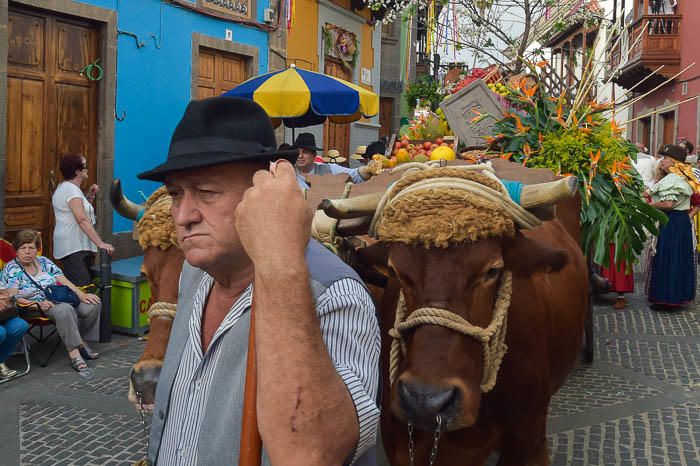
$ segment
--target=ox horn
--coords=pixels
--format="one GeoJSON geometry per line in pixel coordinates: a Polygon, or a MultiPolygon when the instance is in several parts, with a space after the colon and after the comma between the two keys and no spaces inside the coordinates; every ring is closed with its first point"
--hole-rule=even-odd
{"type": "MultiPolygon", "coordinates": [[[[563,199],[574,196],[577,189],[577,178],[573,176],[550,182],[522,186],[520,205],[526,209],[535,209],[552,205],[563,199]]],[[[351,219],[369,216],[373,215],[384,193],[378,192],[345,199],[324,199],[319,206],[329,217],[337,219],[351,219]]]]}
{"type": "Polygon", "coordinates": [[[110,188],[110,200],[113,207],[117,213],[126,218],[133,220],[137,220],[145,208],[141,205],[136,204],[125,197],[122,189],[120,179],[114,179],[110,188]]]}
{"type": "Polygon", "coordinates": [[[571,197],[576,193],[578,182],[577,177],[572,176],[550,182],[522,186],[520,203],[523,208],[530,209],[552,205],[563,199],[571,197]]]}
{"type": "Polygon", "coordinates": [[[385,192],[378,192],[350,198],[334,200],[325,199],[321,202],[320,207],[329,217],[337,219],[350,219],[374,215],[376,209],[384,193],[385,192]]]}

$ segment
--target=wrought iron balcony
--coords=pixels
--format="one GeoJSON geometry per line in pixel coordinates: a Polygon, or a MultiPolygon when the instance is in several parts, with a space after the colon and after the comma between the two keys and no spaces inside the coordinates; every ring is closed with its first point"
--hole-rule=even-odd
{"type": "Polygon", "coordinates": [[[680,39],[681,15],[672,15],[656,14],[640,16],[631,27],[628,40],[629,50],[622,49],[620,45],[612,49],[610,54],[611,68],[615,74],[614,81],[624,88],[629,89],[647,77],[662,65],[666,66],[634,89],[643,92],[649,91],[680,71],[680,39]]]}

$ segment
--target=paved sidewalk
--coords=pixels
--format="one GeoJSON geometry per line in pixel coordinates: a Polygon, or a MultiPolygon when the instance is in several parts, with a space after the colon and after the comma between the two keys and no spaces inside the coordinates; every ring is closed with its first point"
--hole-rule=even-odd
{"type": "Polygon", "coordinates": [[[591,365],[579,365],[550,405],[549,433],[551,455],[555,466],[619,465],[623,466],[700,466],[700,313],[697,304],[676,312],[658,312],[650,310],[645,297],[637,293],[628,297],[630,304],[625,311],[614,311],[611,306],[595,306],[596,341],[595,362],[591,365]]]}
{"type": "MultiPolygon", "coordinates": [[[[593,365],[580,364],[551,404],[549,427],[551,452],[554,466],[652,466],[700,466],[700,312],[695,305],[675,313],[658,313],[650,310],[643,296],[633,295],[628,310],[615,311],[609,306],[596,306],[595,317],[597,348],[593,365]]],[[[0,386],[0,465],[125,465],[144,457],[145,443],[138,414],[126,398],[128,371],[145,344],[137,338],[115,335],[112,343],[92,346],[104,355],[96,362],[93,378],[82,378],[69,368],[66,354],[60,350],[46,369],[34,365],[28,376],[0,386]]],[[[19,367],[21,360],[15,356],[9,362],[14,367],[19,367]]]]}
{"type": "MultiPolygon", "coordinates": [[[[94,372],[92,378],[84,378],[70,368],[66,352],[60,347],[46,368],[41,368],[32,361],[32,369],[28,375],[0,386],[0,444],[0,465],[114,465],[130,464],[145,457],[145,442],[142,425],[136,410],[127,399],[129,369],[142,351],[144,343],[139,338],[114,334],[112,343],[104,344],[95,343],[90,346],[102,354],[101,359],[87,362],[94,372]]],[[[24,359],[14,355],[10,360],[11,367],[23,367],[24,359]]],[[[52,344],[34,344],[34,348],[42,355],[52,344]]]]}

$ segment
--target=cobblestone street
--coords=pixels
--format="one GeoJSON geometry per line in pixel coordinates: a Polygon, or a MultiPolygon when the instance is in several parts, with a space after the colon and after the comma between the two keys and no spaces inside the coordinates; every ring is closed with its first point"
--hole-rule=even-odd
{"type": "MultiPolygon", "coordinates": [[[[659,313],[649,310],[643,295],[634,295],[626,311],[613,311],[610,306],[597,306],[595,318],[597,346],[593,365],[579,364],[551,405],[549,427],[551,454],[555,466],[612,465],[629,466],[700,465],[700,313],[695,305],[677,313],[659,313]]],[[[60,349],[47,368],[34,367],[28,376],[0,386],[0,438],[0,465],[123,465],[141,459],[146,448],[139,417],[126,398],[128,369],[144,345],[138,338],[115,335],[112,343],[93,346],[104,355],[94,367],[93,378],[82,378],[69,368],[66,356],[60,349]]],[[[15,355],[10,361],[11,366],[20,368],[23,361],[15,355]]]]}

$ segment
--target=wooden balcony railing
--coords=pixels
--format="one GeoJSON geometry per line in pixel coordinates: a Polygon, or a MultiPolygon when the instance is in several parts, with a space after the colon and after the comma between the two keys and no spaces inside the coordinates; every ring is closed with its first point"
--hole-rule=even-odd
{"type": "Polygon", "coordinates": [[[619,68],[616,80],[624,87],[627,81],[633,81],[640,77],[640,71],[644,69],[650,72],[665,64],[659,74],[663,77],[669,78],[679,71],[680,57],[680,31],[682,15],[641,15],[630,28],[628,42],[630,49],[625,51],[619,46],[612,49],[610,55],[611,68],[614,72],[619,68]]]}

